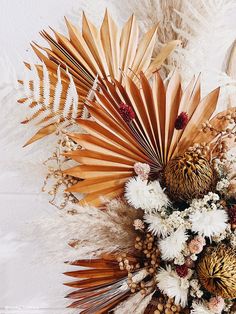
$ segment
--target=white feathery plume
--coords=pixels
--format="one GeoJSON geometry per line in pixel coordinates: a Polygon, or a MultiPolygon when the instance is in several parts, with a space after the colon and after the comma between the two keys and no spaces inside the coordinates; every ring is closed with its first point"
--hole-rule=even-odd
{"type": "Polygon", "coordinates": [[[180,227],[180,228],[176,230],[176,231],[165,238],[160,240],[159,243],[159,247],[161,252],[161,256],[163,260],[172,260],[178,257],[183,249],[188,237],[184,229],[180,227]]]}
{"type": "Polygon", "coordinates": [[[114,314],[129,314],[134,313],[135,308],[136,308],[138,303],[143,299],[143,295],[139,292],[132,295],[126,300],[125,301],[120,303],[114,310],[114,314]]]}
{"type": "MultiPolygon", "coordinates": [[[[133,226],[133,222],[136,218],[140,218],[138,211],[130,207],[121,201],[117,200],[113,200],[104,211],[97,208],[88,206],[84,207],[79,206],[73,207],[78,213],[70,216],[67,212],[61,212],[60,215],[56,215],[51,218],[42,218],[37,224],[35,221],[35,228],[40,228],[41,230],[42,237],[39,241],[45,241],[45,245],[50,249],[52,258],[53,257],[64,259],[73,259],[87,257],[104,253],[122,250],[129,251],[130,248],[133,248],[133,244],[135,240],[136,234],[133,226]],[[67,248],[67,243],[73,243],[74,251],[72,248],[69,254],[67,248]],[[53,249],[55,246],[55,252],[53,249]]],[[[33,229],[32,231],[31,237],[33,237],[33,229]]],[[[68,204],[68,210],[70,207],[68,204]]]]}
{"type": "Polygon", "coordinates": [[[169,297],[175,299],[175,304],[180,304],[183,308],[187,305],[189,286],[189,282],[187,277],[183,278],[179,277],[177,273],[173,270],[172,270],[170,264],[169,266],[168,264],[166,269],[160,268],[156,276],[157,284],[158,288],[163,292],[169,297]]]}
{"type": "Polygon", "coordinates": [[[200,302],[193,302],[192,305],[192,309],[190,313],[193,314],[214,314],[204,303],[200,302]]]}
{"type": "Polygon", "coordinates": [[[143,298],[139,304],[138,303],[135,309],[135,310],[136,311],[129,314],[138,313],[142,314],[146,312],[145,311],[152,298],[152,297],[155,292],[154,290],[154,292],[149,294],[143,298]]]}
{"type": "Polygon", "coordinates": [[[156,213],[146,213],[144,216],[144,220],[148,225],[148,231],[155,235],[156,236],[160,236],[165,237],[168,235],[169,231],[165,222],[165,219],[162,218],[160,214],[156,213]]]}
{"type": "Polygon", "coordinates": [[[159,23],[157,32],[159,41],[163,43],[174,39],[178,39],[182,41],[182,47],[177,48],[166,61],[166,65],[167,73],[172,71],[177,65],[185,85],[190,81],[194,74],[201,72],[202,90],[204,96],[217,86],[223,86],[219,101],[219,106],[223,111],[223,107],[228,101],[228,97],[232,89],[232,80],[225,72],[224,66],[228,51],[235,39],[235,30],[228,22],[228,17],[236,8],[236,2],[233,0],[201,0],[197,1],[193,0],[164,0],[160,1],[152,0],[144,0],[140,6],[140,0],[132,0],[115,4],[119,7],[120,15],[126,18],[131,12],[134,12],[144,32],[152,25],[159,23]]]}
{"type": "Polygon", "coordinates": [[[140,177],[133,177],[126,183],[125,192],[125,197],[130,205],[136,208],[136,209],[140,208],[146,211],[159,210],[163,207],[167,207],[169,204],[169,200],[167,196],[162,189],[158,180],[148,183],[147,179],[143,181],[140,177]]]}
{"type": "Polygon", "coordinates": [[[218,104],[219,110],[224,110],[228,101],[228,94],[231,93],[232,85],[231,78],[225,74],[224,66],[229,49],[235,39],[235,31],[227,22],[227,15],[234,9],[236,9],[236,5],[235,1],[229,0],[211,0],[207,1],[201,0],[197,2],[184,0],[185,4],[182,11],[174,10],[182,20],[181,27],[173,27],[180,37],[185,38],[186,43],[183,47],[178,49],[172,56],[173,64],[176,64],[179,69],[184,82],[188,82],[193,74],[201,72],[202,92],[203,96],[218,86],[222,86],[222,92],[220,96],[218,104]]]}
{"type": "Polygon", "coordinates": [[[226,211],[222,209],[214,209],[209,211],[205,210],[203,211],[199,210],[195,210],[195,212],[190,215],[190,220],[192,224],[192,228],[191,226],[192,231],[197,233],[202,236],[211,238],[212,236],[216,236],[224,232],[227,227],[228,216],[227,215],[226,211]]]}

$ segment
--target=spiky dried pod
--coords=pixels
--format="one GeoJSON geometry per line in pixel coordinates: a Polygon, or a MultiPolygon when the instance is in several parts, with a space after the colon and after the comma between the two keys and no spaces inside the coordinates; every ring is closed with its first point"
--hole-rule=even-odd
{"type": "Polygon", "coordinates": [[[205,251],[197,266],[197,271],[199,279],[204,288],[208,291],[218,296],[225,298],[233,299],[236,298],[236,252],[233,248],[229,247],[224,244],[221,244],[216,247],[208,247],[205,251]]]}
{"type": "Polygon", "coordinates": [[[186,152],[183,156],[179,156],[169,161],[166,166],[164,170],[164,182],[167,189],[167,192],[172,200],[179,202],[180,201],[189,201],[194,198],[198,198],[208,193],[213,187],[215,180],[215,176],[214,171],[212,167],[209,162],[205,158],[194,152],[186,152]]]}

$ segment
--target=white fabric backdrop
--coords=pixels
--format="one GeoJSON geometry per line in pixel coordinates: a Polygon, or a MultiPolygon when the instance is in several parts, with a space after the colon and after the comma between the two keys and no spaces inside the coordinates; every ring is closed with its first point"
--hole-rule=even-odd
{"type": "Polygon", "coordinates": [[[42,314],[51,313],[55,314],[69,312],[65,308],[66,302],[64,297],[69,290],[61,284],[68,279],[61,274],[68,269],[64,264],[64,258],[53,260],[54,256],[51,252],[57,248],[48,249],[40,239],[42,234],[37,229],[32,233],[32,224],[39,219],[55,214],[56,209],[48,204],[48,196],[41,193],[45,170],[41,163],[48,155],[47,140],[31,148],[22,149],[22,145],[31,134],[27,127],[19,125],[24,112],[14,101],[15,96],[5,97],[11,88],[7,86],[8,75],[13,72],[5,62],[9,60],[12,67],[17,73],[21,73],[23,66],[22,60],[30,61],[34,57],[29,44],[32,40],[42,42],[38,32],[50,26],[63,31],[63,16],[70,16],[75,22],[76,16],[80,16],[82,6],[87,12],[91,6],[90,14],[91,18],[98,16],[102,17],[101,13],[105,8],[105,1],[55,0],[0,0],[0,55],[1,59],[0,82],[6,87],[0,90],[1,104],[0,110],[1,114],[0,125],[0,141],[3,152],[0,156],[0,297],[0,314],[7,313],[38,313],[42,314]]]}
{"type": "MultiPolygon", "coordinates": [[[[42,162],[48,155],[47,147],[48,141],[41,142],[30,148],[24,149],[20,148],[30,136],[32,132],[19,124],[23,115],[23,110],[14,103],[14,97],[5,97],[10,89],[6,83],[8,79],[8,74],[14,72],[6,62],[6,56],[18,74],[23,70],[22,60],[30,61],[33,57],[29,44],[31,40],[42,42],[38,32],[49,25],[63,31],[63,15],[69,16],[75,21],[82,9],[85,9],[89,16],[96,22],[100,21],[106,6],[110,7],[114,17],[120,21],[127,18],[130,13],[126,10],[122,12],[114,7],[110,1],[99,0],[0,0],[0,57],[4,57],[0,65],[0,82],[4,83],[5,88],[0,90],[1,105],[0,110],[0,141],[2,153],[0,155],[0,314],[7,313],[39,313],[44,314],[51,313],[55,314],[68,312],[64,309],[66,302],[62,299],[69,289],[61,285],[65,279],[61,272],[68,270],[63,263],[63,258],[53,260],[53,251],[57,251],[57,247],[48,248],[41,239],[41,230],[36,227],[32,235],[32,223],[47,216],[52,217],[55,213],[55,209],[48,204],[48,197],[40,192],[45,172],[42,162]]],[[[236,11],[230,15],[231,23],[236,25],[236,11]]],[[[121,7],[125,0],[113,2],[121,7]]]]}

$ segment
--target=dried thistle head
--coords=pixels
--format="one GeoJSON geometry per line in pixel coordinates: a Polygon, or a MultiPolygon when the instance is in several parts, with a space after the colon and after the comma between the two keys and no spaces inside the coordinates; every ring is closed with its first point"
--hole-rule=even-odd
{"type": "Polygon", "coordinates": [[[197,266],[197,271],[199,279],[204,288],[208,291],[218,296],[222,296],[223,298],[227,298],[231,299],[236,298],[236,253],[234,249],[223,244],[216,247],[208,247],[205,251],[197,266]]]}
{"type": "Polygon", "coordinates": [[[210,163],[205,158],[198,154],[194,152],[187,152],[183,155],[175,158],[169,161],[166,166],[164,170],[164,183],[166,187],[167,191],[169,195],[173,200],[178,202],[185,201],[189,201],[194,198],[198,198],[205,194],[211,190],[214,184],[215,180],[215,174],[213,169],[210,163]]]}

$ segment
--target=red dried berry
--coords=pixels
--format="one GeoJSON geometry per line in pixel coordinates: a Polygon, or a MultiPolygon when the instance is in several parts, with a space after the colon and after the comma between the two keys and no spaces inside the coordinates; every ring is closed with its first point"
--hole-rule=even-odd
{"type": "Polygon", "coordinates": [[[126,123],[129,123],[135,118],[135,114],[132,107],[126,104],[122,103],[121,103],[119,108],[119,112],[122,117],[126,123]]]}
{"type": "Polygon", "coordinates": [[[175,125],[175,129],[180,130],[185,128],[189,120],[188,115],[186,112],[181,112],[177,118],[176,117],[175,125]]]}
{"type": "Polygon", "coordinates": [[[188,269],[187,265],[183,264],[184,265],[177,265],[176,267],[176,271],[179,277],[183,278],[187,276],[188,274],[188,269]]]}

